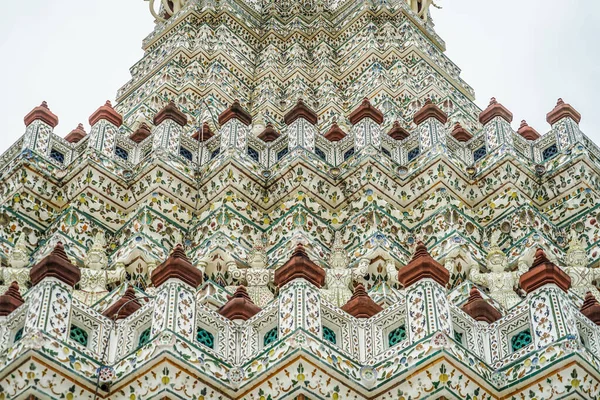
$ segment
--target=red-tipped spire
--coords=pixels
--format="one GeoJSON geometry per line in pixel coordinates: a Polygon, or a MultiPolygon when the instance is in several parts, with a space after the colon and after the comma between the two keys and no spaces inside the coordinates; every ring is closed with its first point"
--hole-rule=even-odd
{"type": "Polygon", "coordinates": [[[87,132],[86,134],[83,124],[80,123],[80,124],[65,137],[65,140],[71,143],[77,143],[86,136],[87,132]]]}
{"type": "Polygon", "coordinates": [[[480,122],[485,125],[493,119],[497,117],[501,117],[508,122],[511,123],[513,119],[513,114],[501,104],[497,102],[495,98],[491,98],[489,106],[483,111],[481,113],[479,117],[480,122]]]}
{"type": "Polygon", "coordinates": [[[187,124],[187,116],[181,111],[178,108],[173,101],[170,101],[165,107],[156,114],[153,122],[155,126],[159,125],[166,120],[171,120],[179,125],[183,127],[187,124]]]}
{"type": "Polygon", "coordinates": [[[81,277],[81,273],[78,267],[72,264],[69,260],[62,243],[58,242],[53,251],[30,270],[30,280],[34,286],[44,279],[50,277],[55,278],[73,287],[78,283],[81,277]]]}
{"type": "Polygon", "coordinates": [[[450,276],[449,271],[431,257],[426,247],[423,242],[419,241],[417,244],[412,260],[404,267],[399,270],[398,275],[398,279],[406,288],[414,283],[426,278],[432,279],[444,287],[448,284],[450,276]]]}
{"type": "Polygon", "coordinates": [[[402,127],[398,121],[395,121],[391,129],[388,133],[389,136],[396,140],[402,140],[408,137],[410,134],[406,129],[402,128],[402,127]]]}
{"type": "Polygon", "coordinates": [[[12,282],[6,292],[2,295],[0,295],[0,317],[4,317],[10,314],[24,303],[24,301],[20,293],[19,286],[17,282],[12,282]]]}
{"type": "Polygon", "coordinates": [[[419,125],[428,119],[433,118],[444,124],[448,121],[448,117],[438,106],[433,103],[431,99],[427,99],[424,106],[415,114],[413,120],[415,124],[419,125]]]}
{"type": "Polygon", "coordinates": [[[203,278],[202,271],[194,267],[188,259],[182,246],[179,243],[174,249],[168,259],[156,268],[152,273],[151,280],[155,287],[159,287],[165,282],[170,279],[178,279],[191,286],[196,289],[202,282],[203,278]]]}
{"type": "Polygon", "coordinates": [[[221,307],[218,312],[226,318],[233,320],[248,320],[261,311],[260,307],[256,306],[252,301],[247,292],[245,286],[239,286],[233,295],[228,298],[228,302],[221,307]]]}
{"type": "Polygon", "coordinates": [[[276,131],[271,123],[268,123],[262,133],[258,135],[258,138],[268,143],[274,141],[278,138],[279,138],[280,134],[276,131]]]}
{"type": "Polygon", "coordinates": [[[204,122],[201,128],[196,131],[192,136],[192,138],[202,142],[204,142],[208,140],[214,136],[214,134],[210,128],[209,124],[206,122],[204,122]]]}
{"type": "Polygon", "coordinates": [[[382,307],[371,299],[362,284],[355,285],[353,296],[345,305],[341,307],[343,310],[357,318],[369,318],[382,311],[382,307]]]}
{"type": "Polygon", "coordinates": [[[250,114],[242,107],[238,100],[235,100],[231,106],[221,113],[218,118],[218,121],[221,126],[227,122],[232,119],[237,119],[244,124],[248,126],[252,123],[252,118],[250,114]]]}
{"type": "Polygon", "coordinates": [[[90,117],[89,120],[91,127],[101,120],[106,120],[117,127],[121,126],[123,122],[123,118],[112,106],[111,102],[107,100],[105,104],[97,109],[90,117]]]}
{"type": "Polygon", "coordinates": [[[521,124],[518,130],[518,133],[523,137],[528,140],[533,141],[539,139],[541,136],[535,129],[528,125],[526,121],[522,120],[521,124]]]}
{"type": "Polygon", "coordinates": [[[501,313],[490,304],[484,300],[477,288],[474,285],[471,289],[468,301],[462,306],[462,310],[477,321],[492,323],[498,320],[502,317],[501,313]]]}
{"type": "Polygon", "coordinates": [[[346,133],[338,126],[336,122],[334,122],[331,127],[330,129],[324,136],[326,139],[332,142],[336,142],[342,140],[346,135],[346,133]]]}
{"type": "Polygon", "coordinates": [[[133,141],[137,143],[140,143],[149,136],[151,135],[151,130],[149,126],[145,123],[141,123],[136,131],[135,131],[131,134],[129,138],[133,141]]]}
{"type": "Polygon", "coordinates": [[[473,136],[464,128],[463,128],[461,124],[457,122],[455,125],[451,134],[457,141],[462,142],[466,142],[470,140],[473,136]]]}
{"type": "Polygon", "coordinates": [[[564,103],[563,99],[559,98],[555,107],[552,111],[548,113],[546,119],[549,124],[552,125],[564,118],[570,118],[575,121],[575,123],[579,124],[581,120],[581,114],[578,112],[569,104],[564,103]]]}
{"type": "Polygon", "coordinates": [[[274,283],[280,288],[286,284],[296,279],[302,278],[314,285],[318,287],[322,287],[325,281],[325,271],[309,259],[302,244],[298,244],[290,259],[282,266],[275,271],[274,283]]]}
{"type": "Polygon", "coordinates": [[[564,291],[567,292],[571,286],[571,278],[563,270],[548,260],[543,250],[540,247],[536,252],[534,261],[530,269],[520,277],[520,285],[522,289],[529,293],[543,286],[550,284],[555,284],[564,291]]]}
{"type": "Polygon", "coordinates": [[[103,315],[116,321],[122,319],[126,318],[141,308],[141,305],[137,299],[136,294],[134,289],[130,285],[127,289],[124,295],[104,312],[103,315]]]}
{"type": "Polygon", "coordinates": [[[299,99],[297,103],[289,112],[285,114],[284,119],[285,124],[289,125],[299,118],[303,118],[313,125],[317,125],[318,118],[317,114],[312,110],[304,103],[302,99],[299,99]]]}
{"type": "Polygon", "coordinates": [[[587,292],[585,298],[584,302],[581,307],[580,311],[588,318],[597,325],[600,325],[600,305],[597,300],[592,294],[591,292],[587,292]]]}
{"type": "Polygon", "coordinates": [[[367,118],[371,119],[379,125],[383,123],[383,113],[379,110],[373,106],[371,104],[368,98],[364,98],[360,106],[349,115],[349,120],[352,125],[359,123],[362,119],[367,118]]]}
{"type": "Polygon", "coordinates": [[[36,120],[40,120],[53,128],[57,126],[59,121],[56,115],[50,111],[46,101],[43,101],[40,106],[35,108],[24,117],[24,121],[26,126],[28,126],[36,120]]]}

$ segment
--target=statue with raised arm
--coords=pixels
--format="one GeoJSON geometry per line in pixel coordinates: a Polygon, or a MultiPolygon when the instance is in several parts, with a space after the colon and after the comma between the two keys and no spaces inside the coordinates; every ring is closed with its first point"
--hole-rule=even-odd
{"type": "Polygon", "coordinates": [[[600,293],[594,283],[600,276],[600,268],[590,268],[588,265],[588,258],[584,240],[579,238],[576,230],[571,231],[569,246],[565,259],[566,265],[563,270],[571,277],[571,290],[583,299],[589,290],[596,298],[600,298],[600,293]]]}
{"type": "Polygon", "coordinates": [[[158,0],[159,11],[156,10],[156,0],[149,0],[150,4],[150,11],[157,21],[163,22],[165,21],[178,12],[187,4],[187,0],[158,0]]]}
{"type": "Polygon", "coordinates": [[[325,290],[323,288],[323,294],[327,300],[340,307],[347,303],[353,293],[353,283],[361,278],[366,274],[369,264],[369,260],[365,258],[360,260],[358,266],[354,268],[348,268],[348,260],[345,249],[342,242],[341,231],[336,231],[334,239],[333,247],[329,262],[330,268],[326,270],[325,290]]]}
{"type": "Polygon", "coordinates": [[[85,268],[81,268],[81,279],[79,283],[80,288],[74,292],[74,296],[86,304],[91,305],[95,303],[107,294],[108,294],[107,285],[111,283],[122,281],[125,279],[125,266],[121,263],[117,263],[115,269],[107,270],[108,266],[108,258],[105,251],[106,242],[103,232],[98,232],[95,236],[91,249],[88,251],[85,261],[84,259],[85,268]]]}
{"type": "Polygon", "coordinates": [[[481,273],[477,265],[473,266],[470,271],[469,276],[472,282],[486,286],[490,290],[489,295],[507,309],[509,309],[520,302],[521,298],[516,294],[515,289],[519,281],[520,275],[528,270],[527,261],[524,259],[518,263],[518,271],[507,271],[508,259],[498,244],[498,240],[501,232],[497,231],[492,234],[491,241],[491,247],[486,259],[486,265],[490,272],[486,273],[481,273]]]}
{"type": "Polygon", "coordinates": [[[228,269],[234,280],[246,280],[247,284],[246,289],[249,296],[256,305],[262,308],[270,302],[274,296],[268,286],[274,277],[274,270],[267,269],[267,256],[265,247],[262,239],[256,241],[253,249],[248,256],[248,260],[249,268],[242,269],[238,268],[234,260],[228,263],[228,269]]]}
{"type": "Polygon", "coordinates": [[[29,281],[30,268],[28,268],[30,261],[30,253],[27,244],[27,235],[23,232],[19,237],[9,256],[9,266],[0,268],[0,280],[3,280],[3,285],[0,285],[0,293],[4,293],[8,288],[12,282],[16,281],[18,284],[21,292],[24,293],[27,289],[27,284],[29,281]]]}

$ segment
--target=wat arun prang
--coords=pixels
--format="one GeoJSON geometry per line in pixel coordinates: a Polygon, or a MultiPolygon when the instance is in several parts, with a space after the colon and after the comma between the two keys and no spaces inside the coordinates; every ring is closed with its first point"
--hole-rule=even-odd
{"type": "Polygon", "coordinates": [[[115,104],[105,103],[89,117],[90,130],[81,125],[68,133],[57,128],[58,118],[45,102],[25,116],[25,133],[0,159],[0,399],[253,399],[594,399],[600,397],[600,308],[598,287],[600,149],[579,130],[580,114],[565,101],[559,99],[539,133],[524,122],[514,131],[511,111],[494,98],[484,111],[475,106],[473,89],[460,78],[460,69],[449,60],[431,19],[432,0],[280,0],[150,0],[155,29],[143,42],[144,57],[131,68],[132,79],[118,91],[115,104]]]}

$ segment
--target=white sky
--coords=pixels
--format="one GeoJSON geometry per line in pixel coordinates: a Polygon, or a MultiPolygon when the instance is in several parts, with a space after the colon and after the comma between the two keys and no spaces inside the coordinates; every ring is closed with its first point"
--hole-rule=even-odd
{"type": "MultiPolygon", "coordinates": [[[[436,0],[444,9],[433,11],[437,32],[447,42],[447,54],[463,71],[462,76],[476,91],[478,105],[484,109],[493,95],[514,114],[513,128],[523,119],[543,134],[549,130],[544,115],[553,108],[559,96],[572,105],[584,116],[581,125],[583,132],[600,144],[600,116],[596,96],[600,91],[600,0],[436,0]]],[[[3,21],[0,25],[0,86],[4,94],[0,98],[0,118],[3,129],[0,152],[5,150],[24,133],[23,117],[44,99],[61,121],[54,132],[65,137],[81,121],[89,132],[88,116],[108,99],[114,100],[117,90],[130,79],[129,68],[142,57],[141,41],[153,28],[153,19],[148,11],[148,3],[141,0],[30,0],[8,2],[3,7],[3,21]]]]}

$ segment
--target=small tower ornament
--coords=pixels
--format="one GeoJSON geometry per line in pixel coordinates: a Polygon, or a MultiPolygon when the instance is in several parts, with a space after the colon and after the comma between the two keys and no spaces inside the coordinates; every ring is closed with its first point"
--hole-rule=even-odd
{"type": "Polygon", "coordinates": [[[0,267],[0,280],[4,282],[4,285],[0,285],[0,292],[4,292],[12,282],[17,282],[20,291],[23,293],[27,290],[27,284],[29,281],[29,271],[30,255],[27,246],[27,236],[25,233],[21,233],[9,256],[9,267],[0,267]]]}
{"type": "Polygon", "coordinates": [[[575,292],[582,299],[586,297],[587,292],[591,292],[594,297],[599,298],[600,293],[594,283],[594,281],[600,278],[600,268],[590,268],[588,265],[588,258],[584,239],[579,237],[578,233],[573,229],[571,232],[569,246],[565,259],[566,265],[563,269],[571,279],[571,291],[575,292]]]}

